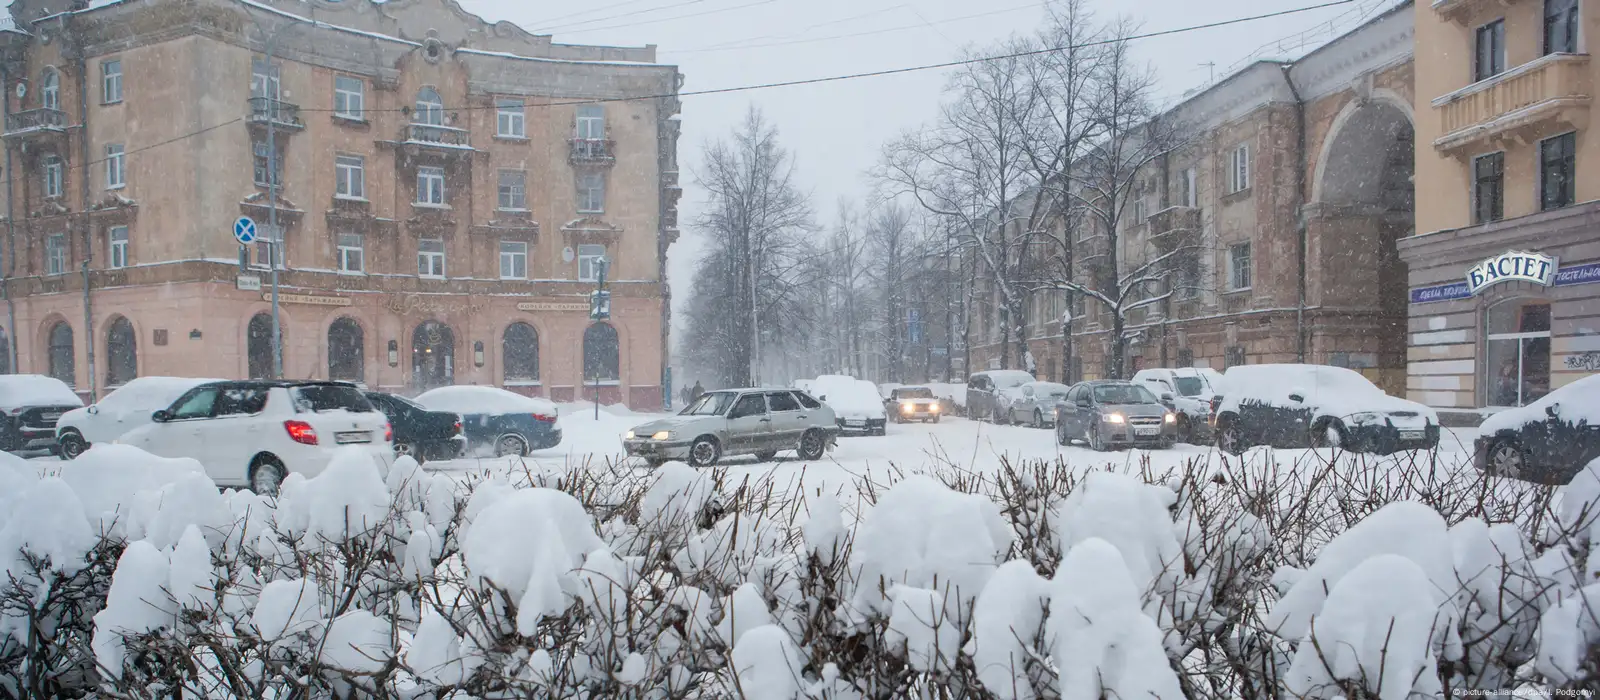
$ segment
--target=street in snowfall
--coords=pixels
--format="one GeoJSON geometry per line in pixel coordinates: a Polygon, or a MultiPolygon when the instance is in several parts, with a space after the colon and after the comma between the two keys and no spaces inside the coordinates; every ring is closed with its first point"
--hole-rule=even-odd
{"type": "Polygon", "coordinates": [[[1593,63],[1587,45],[1600,8],[1577,0],[1310,0],[1286,3],[1076,0],[980,6],[958,0],[632,0],[576,6],[511,0],[12,0],[0,21],[4,222],[0,266],[0,699],[417,700],[834,700],[1371,699],[1588,696],[1600,689],[1600,204],[1593,63]]]}

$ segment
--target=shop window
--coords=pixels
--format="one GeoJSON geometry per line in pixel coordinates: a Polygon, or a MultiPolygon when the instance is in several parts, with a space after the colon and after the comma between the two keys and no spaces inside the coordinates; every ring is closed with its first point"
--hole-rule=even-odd
{"type": "Polygon", "coordinates": [[[1487,311],[1485,349],[1486,396],[1483,403],[1489,406],[1523,406],[1547,394],[1550,389],[1551,312],[1548,302],[1523,299],[1513,299],[1496,304],[1487,311]]]}

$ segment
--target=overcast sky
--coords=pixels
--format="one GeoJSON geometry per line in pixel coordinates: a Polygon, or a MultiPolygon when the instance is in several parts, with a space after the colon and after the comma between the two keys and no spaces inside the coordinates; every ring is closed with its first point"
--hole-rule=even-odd
{"type": "MultiPolygon", "coordinates": [[[[535,0],[459,0],[465,8],[493,21],[508,20],[560,42],[658,46],[659,61],[677,65],[685,77],[684,90],[703,90],[853,73],[950,61],[966,46],[986,44],[1013,34],[1032,33],[1043,17],[1045,4],[1036,0],[778,0],[598,0],[586,5],[535,0]]],[[[700,196],[693,179],[705,143],[729,132],[751,103],[763,110],[798,163],[800,180],[813,194],[821,223],[830,225],[838,198],[860,199],[869,187],[864,174],[874,164],[882,145],[902,131],[926,123],[936,112],[946,74],[932,70],[884,77],[685,98],[682,111],[683,135],[679,145],[685,193],[679,216],[685,234],[670,255],[676,302],[683,302],[697,242],[691,224],[700,196]]],[[[1300,54],[1394,5],[1396,0],[1357,0],[1349,4],[1265,20],[1136,41],[1136,56],[1155,69],[1162,99],[1171,102],[1252,57],[1280,57],[1300,54]]],[[[1326,0],[1090,0],[1100,17],[1128,16],[1146,33],[1319,4],[1326,0]]]]}

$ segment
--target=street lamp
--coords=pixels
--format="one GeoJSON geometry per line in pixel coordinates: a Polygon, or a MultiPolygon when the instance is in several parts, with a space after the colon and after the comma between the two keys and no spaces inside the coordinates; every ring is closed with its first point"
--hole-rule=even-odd
{"type": "MultiPolygon", "coordinates": [[[[262,40],[266,61],[266,74],[261,96],[266,117],[268,200],[268,262],[271,278],[271,341],[273,353],[273,378],[283,378],[283,354],[280,312],[279,285],[279,265],[282,255],[283,236],[278,223],[278,200],[279,174],[275,127],[281,86],[274,61],[276,44],[283,32],[295,26],[290,23],[282,24],[269,35],[253,15],[250,20],[262,40]]],[[[252,93],[256,87],[252,77],[252,93]]]]}
{"type": "MultiPolygon", "coordinates": [[[[602,255],[595,263],[597,274],[595,291],[591,293],[590,318],[594,321],[603,321],[610,319],[610,293],[606,288],[607,274],[610,260],[602,255]]],[[[594,390],[594,419],[599,420],[600,369],[597,362],[593,372],[594,390]]],[[[587,359],[586,355],[584,364],[588,364],[587,359]]]]}

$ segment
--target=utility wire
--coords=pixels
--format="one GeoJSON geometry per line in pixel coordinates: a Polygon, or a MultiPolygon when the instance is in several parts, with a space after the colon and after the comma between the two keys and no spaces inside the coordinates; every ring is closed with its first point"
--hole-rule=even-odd
{"type": "MultiPolygon", "coordinates": [[[[687,6],[702,4],[708,0],[682,0],[682,1],[635,10],[618,14],[573,21],[567,23],[541,26],[535,31],[544,32],[549,32],[611,20],[624,18],[687,6]]],[[[627,24],[619,26],[633,26],[627,24]]]]}
{"type": "Polygon", "coordinates": [[[933,21],[924,20],[912,7],[904,6],[923,21],[917,24],[911,24],[837,35],[752,44],[736,42],[700,48],[661,51],[662,53],[675,55],[680,54],[703,53],[776,47],[820,42],[868,36],[915,29],[930,28],[939,25],[997,15],[1045,6],[1050,2],[1037,2],[933,21]]]}

